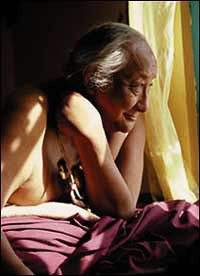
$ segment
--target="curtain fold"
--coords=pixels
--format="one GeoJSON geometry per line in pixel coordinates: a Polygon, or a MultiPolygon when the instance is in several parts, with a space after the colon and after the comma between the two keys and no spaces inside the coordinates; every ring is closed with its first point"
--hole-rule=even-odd
{"type": "MultiPolygon", "coordinates": [[[[148,111],[145,116],[146,124],[146,135],[145,164],[149,188],[154,199],[164,198],[165,200],[174,199],[184,199],[190,202],[196,201],[198,197],[198,186],[197,182],[198,176],[198,155],[197,118],[195,102],[195,87],[190,79],[189,83],[187,78],[194,79],[194,70],[192,67],[192,48],[190,53],[186,53],[185,46],[185,26],[189,27],[189,18],[185,15],[184,20],[188,20],[188,22],[183,21],[184,11],[187,15],[188,2],[185,2],[182,10],[181,2],[171,1],[129,1],[129,25],[144,34],[153,50],[158,62],[158,74],[153,83],[153,87],[150,92],[149,98],[150,106],[148,111]],[[188,64],[190,68],[187,68],[188,64]]],[[[188,29],[187,38],[190,39],[188,29]]]]}

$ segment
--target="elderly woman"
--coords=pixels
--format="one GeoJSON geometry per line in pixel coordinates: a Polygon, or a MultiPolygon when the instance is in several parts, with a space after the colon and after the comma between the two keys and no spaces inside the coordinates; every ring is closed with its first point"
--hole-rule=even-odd
{"type": "MultiPolygon", "coordinates": [[[[105,23],[94,28],[87,33],[78,41],[70,55],[63,77],[54,81],[36,86],[26,86],[11,95],[5,107],[4,119],[5,123],[2,133],[2,207],[8,204],[21,206],[36,205],[46,202],[59,200],[77,205],[100,215],[106,215],[127,219],[132,217],[135,211],[140,190],[143,171],[143,159],[145,140],[145,131],[143,113],[148,109],[148,94],[153,80],[156,76],[156,59],[146,40],[142,35],[125,24],[113,23],[105,23]]],[[[4,233],[2,237],[3,257],[4,261],[19,275],[32,275],[30,269],[24,265],[14,252],[4,233]]]]}

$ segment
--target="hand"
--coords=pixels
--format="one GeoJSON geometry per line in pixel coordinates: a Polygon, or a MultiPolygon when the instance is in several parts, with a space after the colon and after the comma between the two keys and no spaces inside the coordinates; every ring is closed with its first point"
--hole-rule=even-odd
{"type": "Polygon", "coordinates": [[[20,206],[12,205],[4,207],[1,211],[1,216],[3,217],[18,216],[33,216],[47,217],[61,219],[65,219],[74,215],[78,213],[84,218],[91,221],[95,221],[99,219],[97,215],[71,203],[50,202],[47,202],[32,206],[20,206]]]}
{"type": "Polygon", "coordinates": [[[97,137],[99,130],[103,128],[102,122],[100,114],[93,104],[83,96],[77,92],[73,92],[73,93],[69,95],[64,99],[64,103],[61,112],[57,117],[58,126],[59,130],[65,134],[72,136],[83,136],[87,138],[97,137]]]}

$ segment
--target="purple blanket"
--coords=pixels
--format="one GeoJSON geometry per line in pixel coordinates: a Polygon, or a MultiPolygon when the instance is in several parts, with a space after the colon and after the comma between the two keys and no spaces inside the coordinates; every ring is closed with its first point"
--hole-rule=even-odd
{"type": "Polygon", "coordinates": [[[196,256],[194,252],[199,236],[199,220],[198,215],[199,210],[197,204],[190,204],[182,200],[175,200],[171,201],[152,203],[137,211],[135,216],[129,220],[117,219],[109,216],[105,216],[95,223],[87,221],[78,215],[64,219],[66,220],[44,218],[33,216],[2,218],[2,228],[10,241],[16,253],[26,265],[30,267],[36,274],[53,275],[123,275],[147,274],[150,273],[154,274],[165,271],[171,265],[187,261],[194,264],[196,256]]]}

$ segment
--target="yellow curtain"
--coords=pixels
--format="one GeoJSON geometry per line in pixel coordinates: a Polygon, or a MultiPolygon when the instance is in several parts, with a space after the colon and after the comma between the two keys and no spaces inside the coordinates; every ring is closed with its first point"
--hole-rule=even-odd
{"type": "Polygon", "coordinates": [[[144,34],[152,48],[157,58],[158,64],[158,74],[149,96],[150,106],[145,118],[146,122],[146,132],[147,140],[145,154],[146,171],[149,188],[155,200],[163,197],[165,200],[174,199],[184,199],[191,203],[198,199],[198,145],[197,122],[195,91],[194,71],[192,47],[192,38],[188,2],[172,1],[129,1],[129,25],[144,34]]]}

